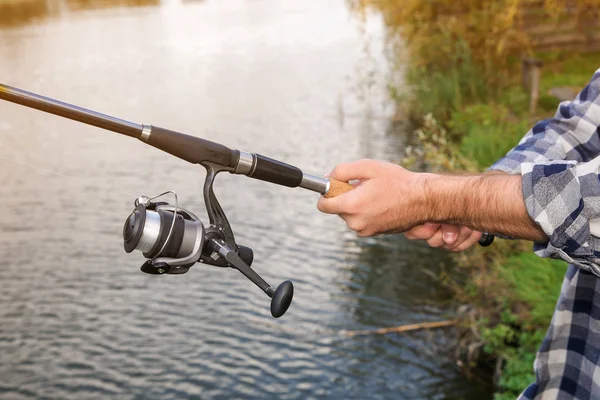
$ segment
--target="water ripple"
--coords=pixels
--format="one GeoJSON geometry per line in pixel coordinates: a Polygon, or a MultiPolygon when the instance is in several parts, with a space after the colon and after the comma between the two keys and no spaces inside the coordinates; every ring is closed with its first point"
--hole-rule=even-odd
{"type": "MultiPolygon", "coordinates": [[[[348,231],[340,218],[321,214],[315,209],[316,194],[221,173],[215,189],[240,242],[255,250],[254,268],[273,286],[292,278],[296,292],[289,312],[281,319],[270,318],[269,298],[237,271],[196,265],[184,276],[146,276],[139,271],[142,255],[123,253],[120,229],[136,195],[176,190],[183,205],[205,218],[201,195],[203,170],[122,137],[12,105],[0,104],[0,142],[3,155],[20,163],[0,158],[0,183],[9,195],[1,196],[0,243],[3,275],[0,299],[0,397],[10,399],[226,399],[235,398],[322,399],[400,399],[487,398],[486,389],[462,378],[448,351],[455,333],[450,329],[394,335],[346,337],[340,332],[443,319],[449,313],[448,296],[432,278],[446,261],[443,255],[394,236],[363,239],[348,231]]],[[[328,171],[337,163],[365,157],[395,159],[405,139],[389,134],[385,118],[361,118],[375,113],[383,116],[385,92],[368,94],[373,102],[361,100],[365,88],[357,88],[356,66],[364,57],[364,37],[359,36],[343,1],[297,2],[261,1],[241,6],[230,1],[159,5],[153,0],[105,0],[105,10],[95,11],[81,0],[48,0],[60,3],[61,20],[49,14],[41,25],[0,27],[0,48],[9,54],[0,65],[0,76],[17,85],[108,112],[189,132],[232,146],[271,155],[316,174],[328,171]],[[338,109],[355,116],[342,121],[332,117],[338,109]]],[[[384,43],[370,43],[381,50],[384,43]]]]}

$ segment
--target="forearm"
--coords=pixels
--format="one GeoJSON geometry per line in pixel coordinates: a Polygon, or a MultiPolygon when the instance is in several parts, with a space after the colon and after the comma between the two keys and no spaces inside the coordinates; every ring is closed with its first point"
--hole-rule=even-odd
{"type": "Polygon", "coordinates": [[[491,174],[487,173],[471,176],[454,176],[427,174],[425,181],[425,198],[424,211],[427,215],[427,220],[443,223],[464,225],[479,231],[486,231],[543,243],[548,241],[547,236],[537,224],[530,218],[523,199],[521,175],[491,174]]]}

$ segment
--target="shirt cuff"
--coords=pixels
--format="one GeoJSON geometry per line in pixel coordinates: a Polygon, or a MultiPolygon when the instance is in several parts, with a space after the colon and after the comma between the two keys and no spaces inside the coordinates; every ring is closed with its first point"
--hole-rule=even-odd
{"type": "Polygon", "coordinates": [[[539,256],[562,259],[600,276],[599,261],[600,240],[590,234],[590,210],[582,193],[578,165],[575,161],[568,161],[560,160],[541,164],[523,163],[521,167],[523,195],[528,214],[541,228],[549,238],[548,243],[534,243],[534,252],[539,256]]]}

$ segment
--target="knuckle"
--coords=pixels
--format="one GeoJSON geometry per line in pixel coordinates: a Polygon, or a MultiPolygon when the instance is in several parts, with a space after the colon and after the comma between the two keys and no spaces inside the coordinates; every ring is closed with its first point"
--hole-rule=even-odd
{"type": "Polygon", "coordinates": [[[350,167],[350,163],[341,163],[336,165],[330,173],[330,177],[334,178],[342,176],[344,176],[350,167]]]}
{"type": "Polygon", "coordinates": [[[347,220],[347,224],[350,229],[360,233],[360,232],[364,231],[366,227],[366,223],[365,222],[358,219],[352,219],[348,221],[347,220]]]}
{"type": "Polygon", "coordinates": [[[349,229],[350,229],[354,231],[358,231],[358,224],[353,220],[347,220],[346,223],[349,229]]]}
{"type": "Polygon", "coordinates": [[[429,240],[431,239],[433,235],[425,232],[419,232],[414,235],[415,237],[415,239],[422,240],[429,240]]]}
{"type": "Polygon", "coordinates": [[[443,233],[453,233],[457,234],[459,230],[459,227],[454,225],[443,225],[442,228],[443,233]]]}
{"type": "Polygon", "coordinates": [[[369,158],[362,158],[356,163],[359,165],[364,168],[366,168],[373,167],[377,162],[369,158]]]}
{"type": "Polygon", "coordinates": [[[465,241],[455,248],[455,252],[461,252],[466,250],[470,248],[474,243],[469,241],[465,241]]]}
{"type": "Polygon", "coordinates": [[[343,168],[343,164],[338,164],[340,165],[335,166],[330,173],[330,176],[333,177],[338,176],[343,168]]]}
{"type": "Polygon", "coordinates": [[[421,239],[419,236],[419,233],[421,229],[421,227],[417,226],[402,232],[406,238],[410,240],[414,240],[421,239]]]}
{"type": "Polygon", "coordinates": [[[471,228],[467,227],[461,227],[461,233],[468,237],[469,236],[473,233],[473,230],[471,228]]]}
{"type": "Polygon", "coordinates": [[[419,232],[418,233],[419,238],[422,239],[426,240],[430,239],[434,237],[438,231],[438,230],[432,227],[425,227],[419,232]]]}
{"type": "Polygon", "coordinates": [[[365,230],[359,230],[361,231],[357,231],[358,236],[361,237],[366,237],[370,236],[369,232],[365,230]]]}
{"type": "Polygon", "coordinates": [[[427,244],[431,247],[435,248],[439,247],[443,245],[443,242],[441,242],[438,240],[434,238],[432,238],[427,240],[427,244]]]}

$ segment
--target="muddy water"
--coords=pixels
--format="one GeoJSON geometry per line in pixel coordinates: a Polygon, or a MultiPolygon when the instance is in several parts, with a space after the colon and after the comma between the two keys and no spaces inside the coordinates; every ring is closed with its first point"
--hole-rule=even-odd
{"type": "MultiPolygon", "coordinates": [[[[267,298],[236,271],[196,266],[185,276],[152,277],[140,273],[141,255],[123,253],[120,230],[135,197],[171,189],[178,192],[181,204],[204,216],[200,190],[205,171],[127,138],[10,104],[0,102],[0,182],[1,186],[0,251],[3,272],[0,282],[0,398],[100,398],[141,399],[228,398],[489,399],[489,388],[462,378],[449,350],[454,336],[452,329],[382,336],[346,337],[338,332],[446,319],[452,313],[451,298],[433,279],[447,261],[442,254],[394,236],[360,239],[348,231],[338,218],[318,213],[315,193],[279,187],[237,176],[220,176],[215,188],[240,243],[255,248],[255,268],[272,284],[292,278],[296,291],[290,311],[280,321],[270,318],[267,298]]],[[[403,132],[390,131],[390,107],[385,97],[386,64],[382,56],[382,26],[375,16],[362,23],[352,17],[343,1],[167,1],[0,0],[0,81],[139,122],[168,127],[289,162],[317,175],[329,171],[336,163],[368,156],[395,161],[403,144],[403,132]]]]}

